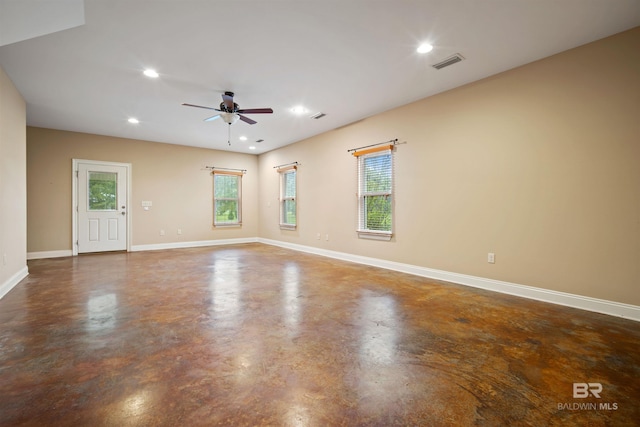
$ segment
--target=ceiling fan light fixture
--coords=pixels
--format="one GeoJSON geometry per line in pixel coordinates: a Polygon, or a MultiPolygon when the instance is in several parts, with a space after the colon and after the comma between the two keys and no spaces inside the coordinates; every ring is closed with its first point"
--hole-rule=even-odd
{"type": "Polygon", "coordinates": [[[220,113],[220,115],[224,122],[230,125],[231,125],[237,122],[240,118],[239,114],[233,113],[226,113],[222,112],[224,113],[220,113]]]}

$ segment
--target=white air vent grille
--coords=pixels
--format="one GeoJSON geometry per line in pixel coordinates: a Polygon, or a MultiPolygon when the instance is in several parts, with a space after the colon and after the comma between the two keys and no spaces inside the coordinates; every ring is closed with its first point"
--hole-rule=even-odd
{"type": "Polygon", "coordinates": [[[321,112],[319,112],[309,117],[312,119],[319,119],[325,116],[326,116],[326,114],[321,112]]]}
{"type": "Polygon", "coordinates": [[[453,55],[438,63],[432,65],[433,68],[438,69],[438,70],[454,64],[462,61],[464,58],[463,56],[457,53],[453,55]]]}

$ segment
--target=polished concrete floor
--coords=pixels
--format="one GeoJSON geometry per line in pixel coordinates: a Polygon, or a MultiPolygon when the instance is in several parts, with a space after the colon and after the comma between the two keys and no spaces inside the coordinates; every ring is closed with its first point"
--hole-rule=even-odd
{"type": "Polygon", "coordinates": [[[0,301],[0,426],[333,426],[391,426],[638,425],[640,418],[640,323],[258,244],[232,246],[132,253],[118,253],[29,261],[30,275],[0,301]],[[600,396],[580,397],[590,391],[600,396]]]}

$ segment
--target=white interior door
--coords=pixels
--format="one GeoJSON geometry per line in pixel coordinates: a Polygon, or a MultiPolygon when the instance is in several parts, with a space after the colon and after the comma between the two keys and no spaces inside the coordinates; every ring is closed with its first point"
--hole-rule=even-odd
{"type": "Polygon", "coordinates": [[[79,162],[77,171],[77,235],[78,253],[127,250],[127,233],[128,167],[110,164],[90,163],[79,162]]]}

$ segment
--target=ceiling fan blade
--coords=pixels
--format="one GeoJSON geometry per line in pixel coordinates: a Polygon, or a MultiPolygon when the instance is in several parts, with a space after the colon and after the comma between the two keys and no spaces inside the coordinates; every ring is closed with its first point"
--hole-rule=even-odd
{"type": "Polygon", "coordinates": [[[222,105],[223,103],[229,112],[233,112],[234,107],[233,96],[234,96],[233,92],[226,92],[222,95],[223,101],[222,105]]]}
{"type": "Polygon", "coordinates": [[[258,114],[262,113],[269,114],[274,112],[271,108],[255,108],[253,109],[240,109],[237,111],[238,113],[249,114],[258,114]]]}
{"type": "Polygon", "coordinates": [[[204,121],[209,122],[209,121],[213,121],[221,117],[221,115],[219,114],[212,116],[208,118],[204,119],[204,121]]]}
{"type": "Polygon", "coordinates": [[[186,106],[200,108],[212,110],[216,111],[220,111],[220,110],[216,108],[203,106],[191,104],[186,103],[182,103],[181,105],[186,106]]]}
{"type": "Polygon", "coordinates": [[[257,122],[247,117],[240,114],[238,114],[238,115],[240,119],[241,120],[249,124],[256,124],[257,122]]]}

